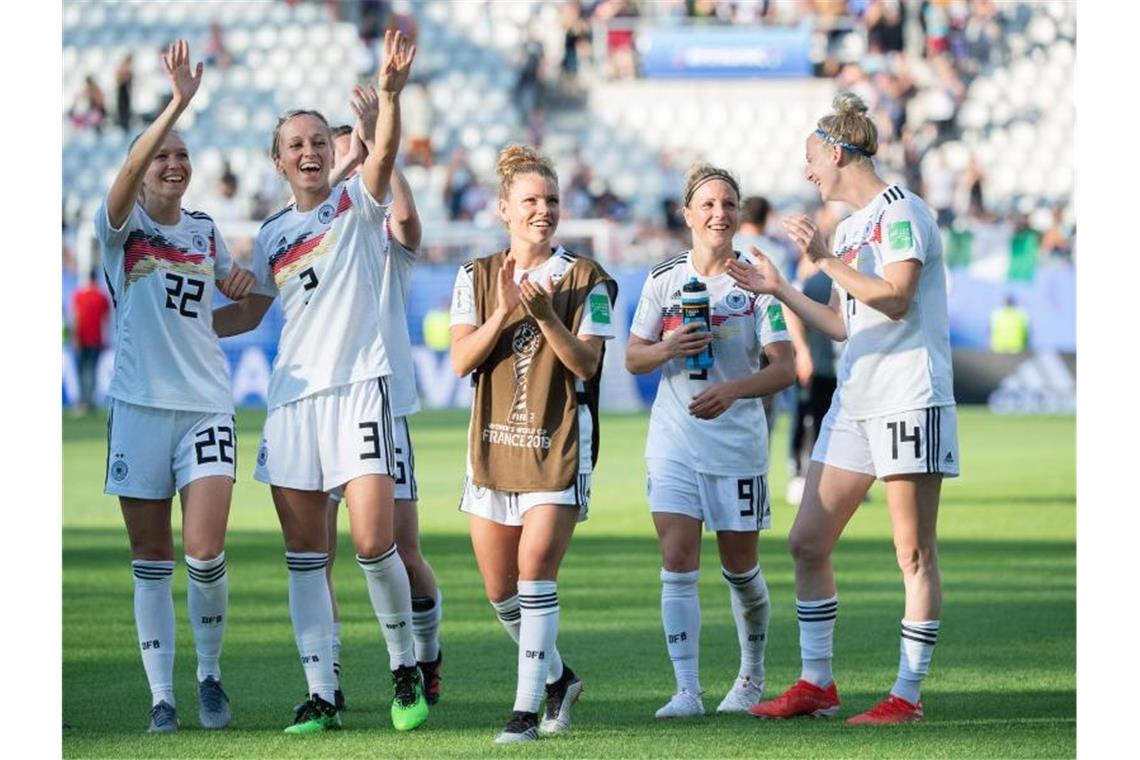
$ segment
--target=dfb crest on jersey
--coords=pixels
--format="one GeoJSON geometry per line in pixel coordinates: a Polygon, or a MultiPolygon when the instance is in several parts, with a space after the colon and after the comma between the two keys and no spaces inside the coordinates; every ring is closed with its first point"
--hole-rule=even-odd
{"type": "Polygon", "coordinates": [[[327,224],[333,220],[335,212],[332,204],[325,204],[318,210],[318,220],[323,224],[327,224]]]}
{"type": "Polygon", "coordinates": [[[122,458],[120,453],[111,465],[110,470],[111,477],[115,482],[120,483],[125,480],[129,472],[129,468],[126,462],[122,458]]]}
{"type": "Polygon", "coordinates": [[[725,298],[724,301],[729,310],[733,312],[743,312],[747,307],[749,300],[745,293],[737,289],[732,289],[725,298]]]}
{"type": "Polygon", "coordinates": [[[195,251],[205,251],[207,248],[207,241],[204,235],[200,233],[195,233],[192,237],[192,244],[195,251]]]}

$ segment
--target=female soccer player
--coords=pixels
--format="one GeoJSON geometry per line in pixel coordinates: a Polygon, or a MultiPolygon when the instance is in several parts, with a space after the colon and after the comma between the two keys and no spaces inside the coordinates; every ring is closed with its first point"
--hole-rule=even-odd
{"type": "MultiPolygon", "coordinates": [[[[440,696],[442,655],[438,635],[443,605],[433,569],[421,553],[420,545],[414,452],[407,417],[420,410],[411,346],[406,317],[406,303],[422,231],[411,188],[398,168],[394,168],[391,183],[392,198],[385,224],[392,254],[383,259],[380,287],[381,332],[391,366],[408,368],[390,376],[395,438],[395,498],[394,529],[397,550],[409,576],[415,656],[423,678],[425,695],[429,706],[437,703],[440,696]]],[[[334,128],[335,160],[332,183],[351,176],[372,149],[379,104],[378,94],[370,87],[355,88],[352,109],[360,116],[356,127],[334,128]]],[[[328,517],[329,549],[328,579],[334,619],[333,658],[338,687],[335,693],[338,711],[344,707],[341,679],[339,610],[331,573],[336,555],[338,506],[342,496],[339,490],[331,493],[328,517]]]]}
{"type": "Polygon", "coordinates": [[[467,479],[459,508],[468,514],[473,546],[487,595],[505,629],[518,646],[518,681],[513,713],[497,742],[520,742],[567,731],[570,724],[570,708],[582,692],[582,683],[561,658],[555,646],[559,616],[556,576],[576,524],[587,517],[591,472],[598,452],[598,391],[605,340],[614,336],[610,311],[618,288],[599,265],[551,243],[559,221],[559,184],[551,161],[528,147],[509,144],[499,155],[499,214],[510,235],[509,249],[463,264],[457,275],[451,307],[451,363],[459,377],[475,372],[475,396],[469,432],[467,479]],[[537,715],[545,681],[546,710],[540,726],[537,715]]]}
{"type": "Polygon", "coordinates": [[[857,210],[836,228],[834,255],[807,216],[787,220],[789,238],[836,284],[829,305],[819,304],[787,284],[767,258],[756,251],[756,265],[729,264],[729,271],[742,287],[779,298],[809,326],[847,344],[837,369],[838,388],[818,434],[802,500],[788,540],[794,561],[802,663],[801,679],[779,698],[756,705],[751,712],[761,717],[832,716],[838,712],[839,699],[832,673],[832,640],[839,602],[829,556],[840,534],[876,478],[884,480],[897,557],[905,588],[898,677],[886,700],[848,722],[856,724],[887,724],[922,721],[920,685],[927,672],[939,629],[941,593],[936,544],[936,522],[942,477],[959,475],[959,461],[948,330],[946,287],[941,239],[931,211],[918,196],[877,176],[871,158],[877,151],[877,130],[860,98],[846,92],[834,99],[834,113],[823,117],[806,142],[806,177],[818,187],[823,201],[841,200],[857,210]]]}
{"type": "Polygon", "coordinates": [[[727,170],[699,163],[688,170],[683,189],[683,215],[692,232],[692,249],[655,266],[646,280],[631,329],[625,367],[636,375],[662,367],[660,384],[652,410],[646,446],[648,500],[661,548],[662,620],[678,691],[656,714],[657,719],[704,716],[699,679],[700,606],[698,597],[701,527],[716,531],[722,572],[728,587],[742,655],[738,677],[717,712],[745,712],[761,698],[764,682],[764,654],[770,607],[767,585],[757,562],[758,531],[770,527],[770,501],[767,477],[768,431],[761,397],[789,387],[794,378],[793,356],[780,305],[768,295],[752,296],[740,289],[726,272],[728,262],[752,258],[732,250],[733,237],[739,222],[739,185],[727,170]],[[682,320],[683,287],[695,280],[706,287],[712,325],[682,320]],[[703,354],[711,347],[713,363],[697,370],[686,365],[687,358],[703,354]]]}
{"type": "Polygon", "coordinates": [[[332,613],[324,570],[328,560],[327,492],[344,485],[357,557],[387,646],[394,683],[391,718],[397,730],[411,730],[426,721],[428,710],[414,654],[408,577],[394,545],[393,516],[394,435],[388,378],[392,371],[381,333],[380,292],[384,259],[389,255],[384,206],[399,141],[399,94],[407,80],[415,50],[399,32],[387,32],[378,83],[382,101],[375,129],[375,147],[355,177],[334,187],[328,184],[333,155],[330,129],[323,116],[313,111],[292,111],[282,118],[273,135],[272,156],[289,183],[296,202],[268,219],[257,236],[254,259],[258,283],[247,307],[230,306],[223,332],[240,332],[257,325],[276,293],[281,295],[285,321],[269,388],[269,405],[254,477],[269,483],[285,540],[291,617],[310,695],[286,733],[312,733],[339,727],[332,653],[332,613]]]}
{"type": "Polygon", "coordinates": [[[188,42],[179,39],[162,57],[173,99],[134,142],[95,219],[105,276],[114,304],[118,342],[111,385],[105,493],[118,495],[131,546],[135,616],[143,664],[152,693],[149,732],[171,732],[178,729],[173,683],[175,636],[172,585],[174,549],[171,527],[172,499],[177,490],[183,510],[183,541],[188,577],[188,610],[198,656],[200,719],[204,728],[222,728],[230,722],[228,699],[222,688],[219,664],[228,603],[224,542],[234,476],[235,446],[232,400],[224,358],[213,328],[211,306],[215,285],[231,299],[243,298],[253,283],[252,274],[232,265],[231,257],[213,221],[205,213],[183,210],[180,204],[191,180],[191,163],[185,141],[172,129],[201,84],[202,62],[191,72],[188,42]]]}

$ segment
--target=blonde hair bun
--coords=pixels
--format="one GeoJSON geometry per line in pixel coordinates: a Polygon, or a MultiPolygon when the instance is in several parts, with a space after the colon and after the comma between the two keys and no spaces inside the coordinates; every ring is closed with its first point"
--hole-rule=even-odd
{"type": "Polygon", "coordinates": [[[864,114],[868,112],[868,107],[864,101],[857,95],[851,92],[842,92],[835,97],[832,104],[834,110],[837,115],[844,116],[850,114],[864,114]]]}
{"type": "Polygon", "coordinates": [[[557,175],[551,160],[533,147],[521,144],[514,143],[507,145],[500,151],[496,168],[496,172],[500,181],[500,198],[506,198],[510,188],[517,176],[528,174],[537,174],[558,183],[557,175]]]}

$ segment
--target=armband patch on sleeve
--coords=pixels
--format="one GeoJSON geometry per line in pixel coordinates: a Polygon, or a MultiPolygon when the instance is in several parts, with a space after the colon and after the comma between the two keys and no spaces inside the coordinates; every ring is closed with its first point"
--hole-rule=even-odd
{"type": "Polygon", "coordinates": [[[913,240],[910,221],[905,220],[894,222],[889,224],[888,229],[888,239],[890,248],[904,250],[913,247],[913,240]]]}
{"type": "Polygon", "coordinates": [[[768,305],[767,309],[769,324],[773,331],[786,331],[786,324],[781,306],[777,304],[768,305]]]}
{"type": "Polygon", "coordinates": [[[593,322],[599,324],[610,324],[611,320],[609,299],[607,295],[599,293],[594,293],[589,298],[590,315],[593,322]]]}

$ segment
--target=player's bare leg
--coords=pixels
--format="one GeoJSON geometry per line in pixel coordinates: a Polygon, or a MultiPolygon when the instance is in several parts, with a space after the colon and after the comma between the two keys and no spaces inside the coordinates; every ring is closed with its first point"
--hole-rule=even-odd
{"type": "Polygon", "coordinates": [[[661,614],[667,650],[673,666],[677,690],[667,703],[654,713],[657,718],[702,717],[704,713],[699,677],[699,648],[701,621],[698,587],[702,522],[696,518],[676,513],[652,512],[662,556],[661,583],[661,614]]]}
{"type": "Polygon", "coordinates": [[[225,727],[231,720],[229,701],[223,689],[219,662],[228,611],[228,580],[224,551],[224,543],[232,495],[233,479],[226,476],[212,476],[191,481],[180,491],[183,519],[183,544],[188,577],[187,599],[189,616],[197,653],[197,678],[199,689],[199,718],[203,727],[213,729],[225,727]]]}
{"type": "Polygon", "coordinates": [[[940,627],[941,587],[937,553],[937,533],[936,529],[942,474],[893,475],[885,480],[897,560],[902,573],[906,599],[904,614],[900,628],[900,659],[897,679],[887,699],[868,712],[850,719],[850,723],[875,725],[922,721],[923,713],[920,699],[921,683],[927,673],[940,627]]]}
{"type": "Polygon", "coordinates": [[[838,601],[831,563],[832,551],[840,535],[875,480],[873,476],[812,461],[807,473],[804,494],[789,536],[789,548],[794,560],[802,668],[800,680],[776,699],[760,703],[751,710],[752,714],[762,717],[794,717],[799,715],[832,716],[838,711],[839,701],[831,670],[833,633],[838,610],[838,601]]]}
{"type": "Polygon", "coordinates": [[[411,598],[408,577],[394,542],[394,479],[386,475],[367,475],[350,480],[344,488],[348,504],[351,530],[359,565],[364,572],[372,605],[386,643],[394,684],[394,696],[391,707],[393,725],[400,730],[411,730],[426,721],[428,711],[420,673],[416,664],[411,626],[412,620],[411,598]]]}
{"type": "Polygon", "coordinates": [[[149,732],[175,732],[179,725],[175,710],[173,682],[173,665],[175,645],[175,627],[172,592],[173,560],[173,540],[171,526],[171,511],[172,499],[148,500],[120,497],[121,510],[129,538],[134,579],[134,611],[143,665],[152,694],[149,732]]]}
{"type": "Polygon", "coordinates": [[[745,712],[758,702],[763,693],[765,678],[764,658],[771,607],[767,584],[758,564],[758,531],[718,531],[717,538],[722,574],[730,590],[730,601],[741,652],[740,669],[731,689],[717,708],[717,712],[745,712]]]}

